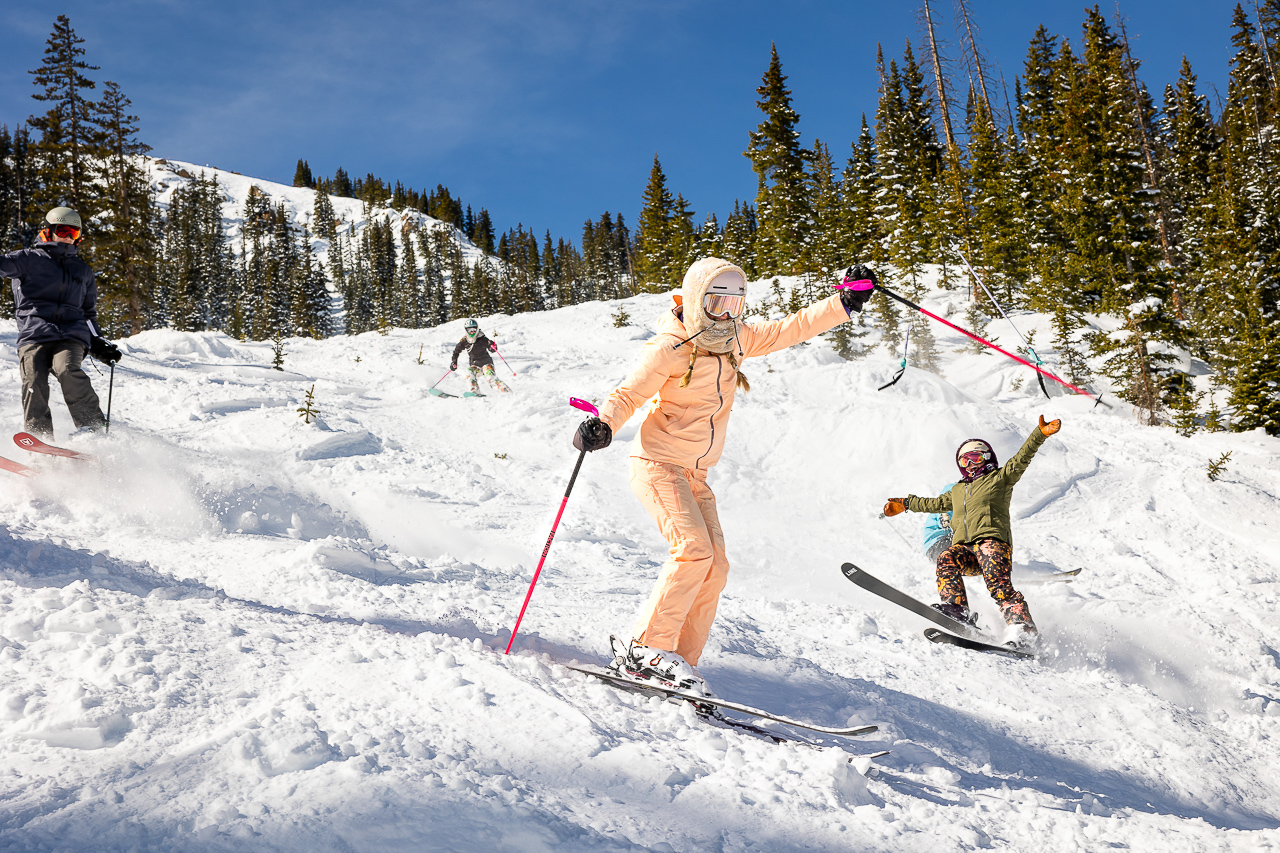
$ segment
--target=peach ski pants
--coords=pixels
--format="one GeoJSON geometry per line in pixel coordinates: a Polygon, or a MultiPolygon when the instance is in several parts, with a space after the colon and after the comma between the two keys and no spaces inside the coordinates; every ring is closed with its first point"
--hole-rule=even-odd
{"type": "Polygon", "coordinates": [[[698,662],[716,614],[719,597],[726,584],[729,568],[714,495],[706,483],[706,470],[684,468],[679,465],[632,457],[630,482],[634,492],[657,523],[670,546],[670,557],[663,567],[658,580],[633,629],[633,638],[649,646],[678,653],[693,666],[698,662]]]}

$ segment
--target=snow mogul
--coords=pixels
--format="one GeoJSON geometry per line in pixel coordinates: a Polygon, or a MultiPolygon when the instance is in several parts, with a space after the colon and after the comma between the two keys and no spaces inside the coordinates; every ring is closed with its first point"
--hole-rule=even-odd
{"type": "Polygon", "coordinates": [[[875,275],[861,264],[846,271],[845,281],[862,280],[871,286],[864,290],[846,289],[775,322],[742,323],[747,284],[742,268],[712,256],[698,260],[688,269],[671,311],[660,323],[658,334],[644,345],[638,366],[605,401],[598,417],[587,418],[578,428],[573,441],[577,450],[594,451],[608,447],[614,435],[644,402],[657,395],[630,448],[630,486],[670,544],[670,555],[648,600],[640,612],[629,641],[613,637],[613,671],[703,695],[712,695],[696,670],[729,572],[723,532],[706,472],[720,460],[736,389],[750,390],[741,368],[742,360],[782,350],[830,330],[860,310],[875,290],[875,275]]]}
{"type": "Polygon", "coordinates": [[[931,606],[952,619],[976,626],[976,615],[969,609],[963,576],[982,576],[992,598],[999,606],[1008,628],[1007,640],[1021,646],[1034,645],[1039,635],[1023,595],[1011,584],[1012,552],[1010,505],[1014,488],[1042,443],[1061,428],[1061,420],[1046,422],[1041,415],[1038,424],[1011,460],[1001,467],[989,442],[978,438],[968,439],[957,449],[955,459],[962,478],[938,497],[926,498],[910,495],[904,498],[889,498],[883,510],[887,517],[907,511],[930,513],[950,512],[952,543],[936,557],[937,588],[942,602],[931,606]]]}
{"type": "Polygon", "coordinates": [[[77,253],[84,236],[81,217],[70,207],[56,207],[48,212],[34,247],[0,255],[0,275],[12,279],[18,333],[17,340],[25,431],[48,441],[53,438],[53,425],[49,402],[49,376],[52,372],[61,386],[63,397],[77,429],[98,430],[106,424],[97,394],[81,366],[86,353],[109,365],[120,361],[121,351],[102,336],[95,323],[97,295],[95,272],[77,253]]]}
{"type": "Polygon", "coordinates": [[[478,380],[482,372],[487,379],[489,385],[501,392],[509,392],[510,388],[496,376],[494,364],[489,353],[497,350],[497,345],[480,331],[477,321],[472,318],[464,322],[464,337],[459,340],[453,351],[450,369],[457,370],[459,357],[463,350],[467,351],[469,365],[468,374],[470,390],[473,394],[479,394],[478,380]]]}

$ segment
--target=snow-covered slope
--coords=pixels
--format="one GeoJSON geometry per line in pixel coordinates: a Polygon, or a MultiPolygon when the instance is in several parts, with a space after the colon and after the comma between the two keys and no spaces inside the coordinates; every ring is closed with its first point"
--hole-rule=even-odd
{"type": "MultiPolygon", "coordinates": [[[[306,227],[312,236],[311,247],[321,261],[327,261],[330,242],[318,236],[314,220],[315,190],[286,185],[225,170],[173,160],[144,157],[142,161],[150,177],[158,205],[162,211],[167,209],[174,192],[202,175],[207,179],[216,179],[223,194],[223,223],[235,253],[243,252],[242,242],[245,210],[250,191],[254,186],[267,197],[273,206],[283,204],[294,227],[306,227]]],[[[394,221],[400,226],[392,230],[398,244],[403,240],[403,225],[422,225],[428,228],[448,228],[469,265],[484,257],[484,253],[459,230],[417,211],[395,211],[386,206],[369,209],[362,201],[331,195],[330,200],[338,225],[338,236],[349,235],[357,239],[372,217],[394,221]]]]}
{"type": "MultiPolygon", "coordinates": [[[[535,315],[483,319],[517,374],[511,395],[437,400],[426,389],[441,376],[461,326],[288,343],[284,372],[272,370],[270,345],[158,330],[127,339],[115,379],[112,435],[74,441],[101,458],[97,466],[39,457],[40,477],[5,476],[0,504],[0,850],[619,851],[1263,850],[1280,847],[1280,621],[1275,617],[1280,578],[1280,443],[1261,434],[1177,436],[1075,397],[1045,401],[1026,370],[1003,358],[957,353],[961,341],[944,336],[945,377],[910,369],[897,387],[876,392],[898,366],[891,356],[843,362],[821,341],[746,363],[753,390],[737,399],[724,462],[713,472],[734,570],[701,668],[718,694],[830,725],[877,723],[878,734],[811,750],[708,727],[684,707],[622,693],[557,665],[604,658],[610,632],[626,633],[664,558],[665,544],[627,485],[627,426],[612,447],[587,457],[512,656],[501,654],[574,463],[572,395],[600,399],[630,369],[648,330],[611,324],[616,304],[593,303],[535,315]],[[1084,567],[1076,583],[1022,585],[1047,639],[1042,659],[1026,663],[928,644],[920,621],[851,586],[837,569],[847,559],[927,599],[933,572],[915,547],[921,517],[877,518],[887,495],[930,492],[952,479],[952,451],[963,438],[986,436],[1007,459],[1042,414],[1064,420],[1021,481],[1014,504],[1016,574],[1025,582],[1056,568],[1084,567]],[[321,419],[308,427],[295,412],[312,386],[321,419]],[[1211,483],[1206,464],[1230,450],[1227,474],[1211,483]]],[[[12,323],[0,327],[0,405],[16,428],[20,407],[12,323]]],[[[624,303],[637,323],[653,323],[667,298],[639,296],[624,303]]],[[[64,408],[54,406],[59,436],[69,431],[64,408]]],[[[975,585],[985,623],[996,613],[975,585]]]]}

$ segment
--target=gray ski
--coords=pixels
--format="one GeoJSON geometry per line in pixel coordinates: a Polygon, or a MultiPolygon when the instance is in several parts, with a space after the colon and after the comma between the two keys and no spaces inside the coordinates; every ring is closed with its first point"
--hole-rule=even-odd
{"type": "MultiPolygon", "coordinates": [[[[729,710],[801,729],[832,735],[849,737],[872,733],[878,730],[878,726],[870,725],[848,728],[823,726],[778,715],[760,709],[715,697],[706,697],[619,674],[595,665],[564,664],[567,668],[584,673],[625,688],[651,691],[687,701],[700,709],[729,710]]],[[[712,719],[738,726],[738,722],[729,718],[714,715],[712,719]]]]}

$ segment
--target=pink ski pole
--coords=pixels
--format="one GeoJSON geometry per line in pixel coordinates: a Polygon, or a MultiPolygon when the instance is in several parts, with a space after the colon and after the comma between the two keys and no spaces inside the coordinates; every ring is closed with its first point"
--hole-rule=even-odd
{"type": "MultiPolygon", "coordinates": [[[[554,522],[538,563],[504,653],[509,655],[521,623],[531,599],[535,587],[538,580],[569,497],[587,451],[585,449],[580,452],[554,522]]],[[[570,398],[570,405],[598,417],[598,409],[592,404],[578,398],[570,398]]]]}
{"type": "MultiPolygon", "coordinates": [[[[512,373],[514,378],[517,374],[510,366],[500,352],[495,347],[494,352],[499,355],[500,359],[502,359],[504,363],[512,373]]],[[[577,399],[576,397],[571,399],[577,399]]]]}
{"type": "Polygon", "coordinates": [[[429,389],[429,391],[434,389],[449,375],[453,372],[453,369],[451,368],[429,389]]]}

